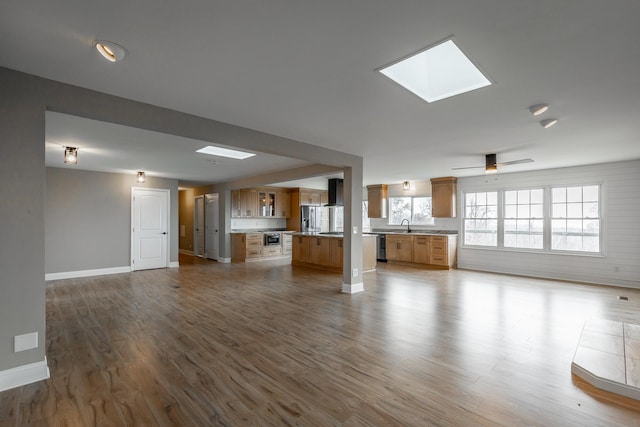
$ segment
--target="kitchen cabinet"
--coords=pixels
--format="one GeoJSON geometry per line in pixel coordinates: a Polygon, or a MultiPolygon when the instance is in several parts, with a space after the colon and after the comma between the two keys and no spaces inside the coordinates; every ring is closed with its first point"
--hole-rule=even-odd
{"type": "Polygon", "coordinates": [[[263,217],[272,217],[276,216],[276,193],[262,190],[257,192],[258,210],[258,216],[263,217]]]}
{"type": "Polygon", "coordinates": [[[430,264],[430,250],[431,236],[413,236],[413,262],[423,264],[430,264]]]}
{"type": "Polygon", "coordinates": [[[313,237],[310,242],[309,255],[309,262],[314,264],[325,265],[329,265],[330,253],[330,239],[322,237],[313,237]]]}
{"type": "Polygon", "coordinates": [[[457,264],[456,252],[457,242],[457,236],[431,236],[430,255],[430,264],[448,267],[455,267],[457,264]]]}
{"type": "Polygon", "coordinates": [[[432,193],[432,216],[435,218],[452,218],[456,217],[457,178],[453,177],[445,177],[441,178],[435,178],[431,179],[432,193]]]}
{"type": "Polygon", "coordinates": [[[298,235],[293,237],[292,259],[292,263],[300,262],[304,263],[308,263],[310,260],[310,249],[311,237],[298,235]]]}
{"type": "Polygon", "coordinates": [[[276,192],[275,195],[276,217],[285,218],[290,218],[291,206],[291,200],[289,192],[276,192]]]}
{"type": "Polygon", "coordinates": [[[235,190],[231,192],[232,206],[232,217],[236,218],[241,217],[257,217],[258,195],[257,189],[243,189],[241,190],[235,190]]]}
{"type": "Polygon", "coordinates": [[[262,249],[263,233],[232,233],[232,262],[239,261],[244,261],[248,259],[262,258],[263,254],[262,249]]]}
{"type": "Polygon", "coordinates": [[[291,256],[292,254],[292,243],[293,237],[291,233],[282,233],[282,254],[287,256],[291,256]]]}
{"type": "Polygon", "coordinates": [[[320,205],[323,206],[329,203],[328,196],[328,191],[320,191],[320,205]]]}
{"type": "Polygon", "coordinates": [[[394,261],[413,262],[413,236],[401,235],[387,235],[386,242],[386,252],[387,260],[394,261]]]}
{"type": "Polygon", "coordinates": [[[367,186],[368,198],[368,211],[367,213],[369,218],[387,218],[388,207],[388,186],[384,183],[379,185],[373,185],[367,186]]]}
{"type": "MultiPolygon", "coordinates": [[[[308,267],[317,268],[338,273],[342,272],[343,267],[344,243],[342,236],[328,236],[316,235],[312,236],[304,235],[293,235],[293,249],[292,264],[308,267]]],[[[376,270],[376,236],[372,235],[365,235],[362,239],[363,256],[362,271],[364,272],[376,270]]]]}
{"type": "Polygon", "coordinates": [[[317,206],[321,205],[321,190],[316,190],[300,189],[300,205],[317,205],[317,206]]]}
{"type": "Polygon", "coordinates": [[[343,239],[335,238],[331,238],[333,239],[328,239],[330,243],[330,249],[329,266],[334,267],[342,267],[343,263],[343,239]]]}

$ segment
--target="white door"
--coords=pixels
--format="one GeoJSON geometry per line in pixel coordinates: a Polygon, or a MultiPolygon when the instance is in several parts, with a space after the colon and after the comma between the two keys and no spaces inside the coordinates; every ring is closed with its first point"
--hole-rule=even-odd
{"type": "Polygon", "coordinates": [[[160,268],[166,268],[168,264],[168,254],[169,204],[169,190],[132,188],[132,261],[131,270],[138,270],[160,268]]]}
{"type": "Polygon", "coordinates": [[[204,201],[204,196],[199,196],[194,198],[194,203],[195,207],[194,212],[194,255],[196,256],[205,257],[205,224],[204,201]]]}
{"type": "Polygon", "coordinates": [[[219,195],[216,193],[214,194],[205,194],[205,212],[206,218],[205,222],[206,236],[206,257],[213,260],[218,260],[219,234],[219,223],[218,200],[219,195]]]}

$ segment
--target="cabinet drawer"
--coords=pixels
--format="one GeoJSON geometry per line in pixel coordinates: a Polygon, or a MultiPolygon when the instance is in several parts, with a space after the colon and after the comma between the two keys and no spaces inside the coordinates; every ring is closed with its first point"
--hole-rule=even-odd
{"type": "Polygon", "coordinates": [[[432,244],[437,244],[435,243],[442,244],[446,244],[448,241],[448,237],[440,236],[431,236],[431,240],[432,244]]]}
{"type": "Polygon", "coordinates": [[[435,243],[432,242],[431,249],[431,253],[435,255],[439,255],[446,256],[447,254],[447,244],[435,243]]]}
{"type": "Polygon", "coordinates": [[[276,256],[281,255],[282,251],[280,246],[274,246],[270,247],[265,247],[262,252],[264,257],[265,256],[276,256]]]}
{"type": "Polygon", "coordinates": [[[259,239],[258,241],[252,240],[247,240],[246,244],[247,248],[260,248],[262,247],[262,243],[259,239]]]}
{"type": "Polygon", "coordinates": [[[251,241],[255,241],[262,242],[263,237],[262,233],[248,233],[247,232],[246,237],[247,242],[251,241]]]}
{"type": "Polygon", "coordinates": [[[448,266],[448,260],[446,256],[444,255],[437,255],[432,253],[430,258],[431,264],[444,266],[448,266]]]}
{"type": "Polygon", "coordinates": [[[246,258],[252,258],[261,257],[262,255],[262,249],[252,248],[247,248],[246,253],[246,258]]]}
{"type": "Polygon", "coordinates": [[[415,236],[414,244],[417,245],[427,245],[429,241],[429,237],[427,236],[415,236]]]}

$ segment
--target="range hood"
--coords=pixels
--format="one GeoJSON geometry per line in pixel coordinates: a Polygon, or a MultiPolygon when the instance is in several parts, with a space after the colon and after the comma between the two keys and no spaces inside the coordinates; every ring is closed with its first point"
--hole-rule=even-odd
{"type": "Polygon", "coordinates": [[[328,180],[328,203],[324,206],[330,206],[328,207],[337,206],[343,206],[343,179],[335,178],[328,180]]]}

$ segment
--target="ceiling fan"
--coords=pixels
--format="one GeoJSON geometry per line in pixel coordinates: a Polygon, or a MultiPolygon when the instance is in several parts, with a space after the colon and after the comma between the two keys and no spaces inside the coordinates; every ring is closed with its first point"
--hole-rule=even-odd
{"type": "Polygon", "coordinates": [[[535,161],[529,158],[505,162],[497,163],[497,154],[485,154],[485,166],[480,166],[462,167],[452,168],[452,170],[474,169],[479,168],[485,168],[485,173],[489,174],[496,173],[498,166],[505,166],[518,164],[529,163],[535,161]]]}

